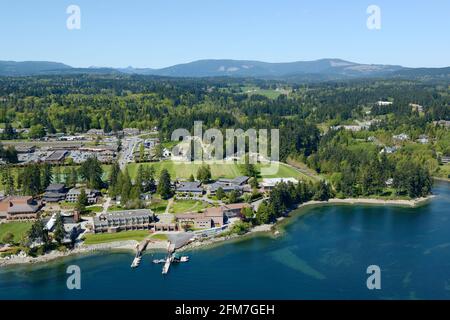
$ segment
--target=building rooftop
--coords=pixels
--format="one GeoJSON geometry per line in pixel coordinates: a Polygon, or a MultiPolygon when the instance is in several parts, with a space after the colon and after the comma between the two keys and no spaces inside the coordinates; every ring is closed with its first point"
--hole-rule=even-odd
{"type": "Polygon", "coordinates": [[[35,213],[39,210],[41,206],[40,202],[36,201],[36,200],[29,196],[14,196],[10,197],[7,197],[0,202],[0,212],[7,213],[26,213],[31,212],[35,213]]]}
{"type": "Polygon", "coordinates": [[[221,188],[226,192],[229,192],[234,190],[238,191],[242,189],[241,188],[239,185],[232,184],[228,184],[221,182],[216,182],[209,185],[208,186],[208,190],[209,188],[210,192],[217,192],[218,189],[221,188]]]}
{"type": "Polygon", "coordinates": [[[46,192],[59,192],[64,190],[65,189],[65,185],[63,184],[51,184],[46,188],[46,192]]]}
{"type": "Polygon", "coordinates": [[[153,212],[149,209],[137,209],[135,210],[129,210],[117,211],[109,212],[100,216],[101,217],[108,219],[134,218],[153,216],[153,212]]]}
{"type": "Polygon", "coordinates": [[[55,151],[49,156],[44,160],[48,161],[61,161],[65,158],[68,153],[68,151],[66,150],[59,150],[55,151]]]}
{"type": "Polygon", "coordinates": [[[176,190],[179,192],[202,192],[203,190],[200,185],[202,184],[199,182],[183,182],[176,190]]]}
{"type": "Polygon", "coordinates": [[[240,176],[235,178],[230,182],[237,185],[241,185],[246,183],[249,179],[249,177],[247,176],[240,176]]]}
{"type": "Polygon", "coordinates": [[[289,178],[264,178],[261,184],[263,185],[261,186],[274,186],[279,183],[283,183],[282,182],[286,183],[290,182],[296,184],[298,183],[298,180],[292,177],[287,177],[289,178]]]}

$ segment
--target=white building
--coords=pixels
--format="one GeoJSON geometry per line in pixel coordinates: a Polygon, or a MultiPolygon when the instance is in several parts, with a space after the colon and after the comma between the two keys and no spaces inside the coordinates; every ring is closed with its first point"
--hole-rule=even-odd
{"type": "Polygon", "coordinates": [[[298,184],[299,182],[298,180],[292,177],[287,177],[289,178],[264,178],[261,184],[261,185],[265,191],[268,191],[273,189],[277,184],[282,183],[286,183],[290,182],[294,184],[298,184]]]}
{"type": "Polygon", "coordinates": [[[378,101],[377,104],[379,106],[388,106],[393,104],[393,102],[387,101],[378,101]]]}

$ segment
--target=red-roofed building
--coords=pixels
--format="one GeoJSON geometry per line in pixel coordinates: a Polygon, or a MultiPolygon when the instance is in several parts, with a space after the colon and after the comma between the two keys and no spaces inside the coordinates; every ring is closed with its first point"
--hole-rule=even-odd
{"type": "Polygon", "coordinates": [[[38,218],[38,214],[43,205],[38,201],[29,196],[12,196],[6,198],[0,202],[0,219],[13,220],[23,220],[36,219],[38,218]]]}

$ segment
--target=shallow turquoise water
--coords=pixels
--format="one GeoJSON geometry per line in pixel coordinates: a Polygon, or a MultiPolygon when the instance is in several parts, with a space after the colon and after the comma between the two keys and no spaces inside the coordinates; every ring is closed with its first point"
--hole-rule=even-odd
{"type": "Polygon", "coordinates": [[[331,206],[311,208],[306,215],[299,216],[287,227],[284,235],[277,239],[266,237],[254,237],[243,241],[222,245],[212,249],[206,249],[190,252],[191,261],[187,264],[173,265],[168,276],[161,276],[161,266],[152,264],[151,260],[163,254],[146,255],[138,269],[130,269],[132,254],[122,252],[72,257],[47,264],[9,267],[0,270],[0,299],[334,299],[450,299],[450,184],[437,182],[433,192],[438,196],[431,203],[416,209],[396,207],[358,206],[331,206]],[[366,286],[366,267],[374,263],[382,269],[381,290],[369,291],[366,286]],[[81,267],[81,290],[68,290],[66,286],[66,268],[73,263],[81,267]]]}

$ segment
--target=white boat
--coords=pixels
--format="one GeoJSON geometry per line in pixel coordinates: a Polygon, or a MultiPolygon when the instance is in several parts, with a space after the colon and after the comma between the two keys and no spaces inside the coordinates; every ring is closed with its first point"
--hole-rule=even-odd
{"type": "Polygon", "coordinates": [[[158,264],[163,263],[167,260],[163,259],[155,259],[154,258],[153,263],[158,264]]]}

